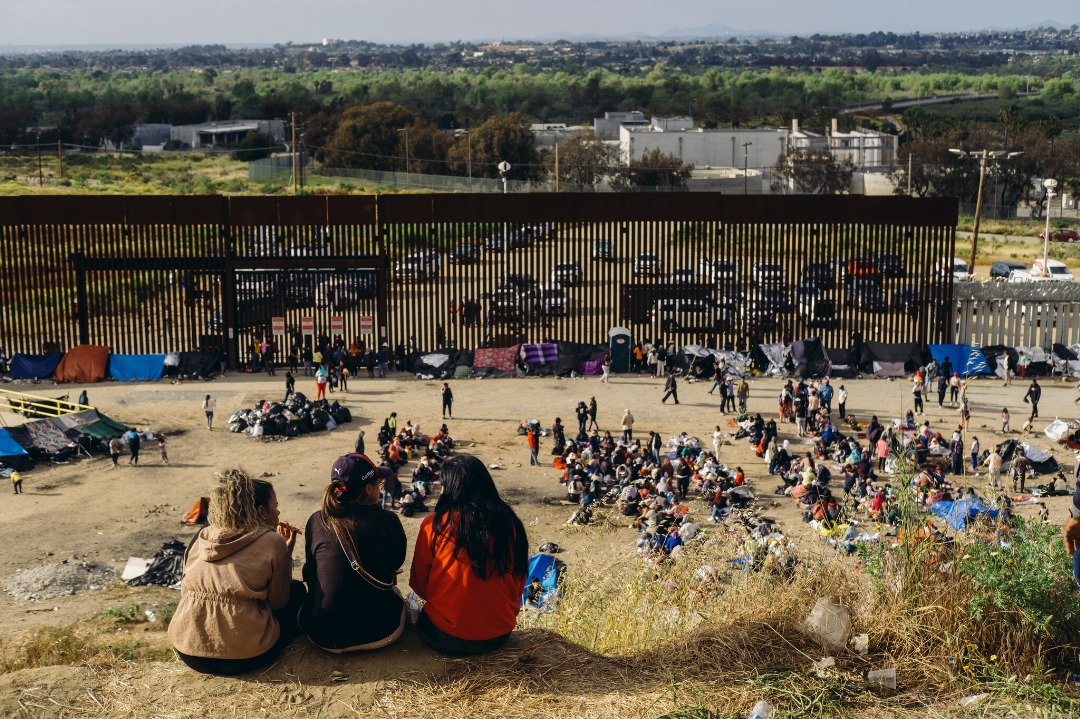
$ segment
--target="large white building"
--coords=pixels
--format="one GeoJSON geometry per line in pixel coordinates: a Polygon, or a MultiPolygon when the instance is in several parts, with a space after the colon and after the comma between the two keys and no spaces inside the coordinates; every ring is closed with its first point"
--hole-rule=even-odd
{"type": "Polygon", "coordinates": [[[640,159],[647,152],[658,149],[661,153],[677,157],[685,164],[692,164],[699,168],[728,167],[741,169],[762,170],[772,167],[785,150],[790,132],[786,129],[722,129],[708,130],[693,127],[691,118],[657,118],[647,127],[624,126],[620,127],[619,144],[620,158],[627,164],[640,159]]]}

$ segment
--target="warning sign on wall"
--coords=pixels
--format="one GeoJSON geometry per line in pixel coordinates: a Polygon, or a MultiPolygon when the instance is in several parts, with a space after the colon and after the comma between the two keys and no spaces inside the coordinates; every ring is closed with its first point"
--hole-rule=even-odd
{"type": "Polygon", "coordinates": [[[373,329],[374,325],[372,316],[360,316],[360,332],[363,334],[373,334],[373,329]]]}
{"type": "Polygon", "coordinates": [[[310,336],[314,335],[314,317],[301,317],[301,326],[302,334],[310,336]]]}
{"type": "Polygon", "coordinates": [[[272,317],[272,333],[276,335],[281,335],[285,334],[285,317],[272,317]]]}
{"type": "Polygon", "coordinates": [[[331,316],[330,321],[330,325],[332,334],[343,334],[344,330],[343,316],[331,316]]]}

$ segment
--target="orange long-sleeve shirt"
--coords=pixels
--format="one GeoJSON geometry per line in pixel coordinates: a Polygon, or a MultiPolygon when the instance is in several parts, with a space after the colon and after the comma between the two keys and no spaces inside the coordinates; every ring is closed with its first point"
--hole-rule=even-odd
{"type": "Polygon", "coordinates": [[[515,628],[525,581],[525,570],[517,577],[510,574],[492,576],[485,580],[481,579],[473,572],[469,558],[464,551],[454,558],[454,541],[447,527],[439,537],[434,536],[433,525],[434,515],[429,515],[422,522],[416,542],[410,576],[410,586],[426,603],[424,610],[434,625],[448,634],[464,640],[487,640],[507,634],[515,628]]]}

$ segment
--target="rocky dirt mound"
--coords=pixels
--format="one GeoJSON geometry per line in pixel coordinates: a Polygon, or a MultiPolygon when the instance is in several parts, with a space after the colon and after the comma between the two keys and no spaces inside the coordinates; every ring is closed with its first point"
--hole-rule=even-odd
{"type": "Polygon", "coordinates": [[[69,559],[58,563],[41,565],[33,568],[22,570],[0,581],[0,586],[17,599],[30,601],[77,594],[84,591],[102,589],[115,578],[116,572],[111,566],[99,563],[69,559]]]}

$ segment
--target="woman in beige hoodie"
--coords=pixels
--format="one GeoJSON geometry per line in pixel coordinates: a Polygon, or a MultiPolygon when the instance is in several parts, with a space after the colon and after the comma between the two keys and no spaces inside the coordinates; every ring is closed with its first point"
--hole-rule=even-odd
{"type": "Polygon", "coordinates": [[[249,477],[241,468],[217,474],[209,505],[209,525],[197,535],[185,555],[181,598],[169,628],[169,636],[180,659],[198,672],[226,675],[241,674],[272,662],[297,633],[296,616],[305,594],[303,584],[292,580],[291,554],[298,532],[294,527],[279,521],[278,499],[270,482],[249,477]]]}

